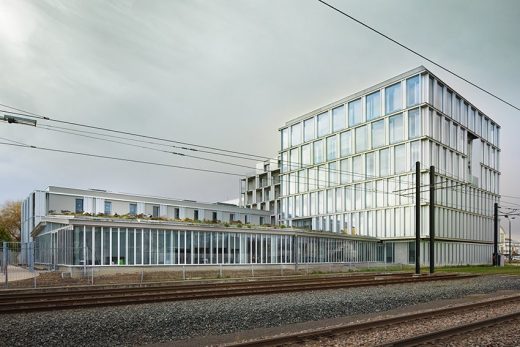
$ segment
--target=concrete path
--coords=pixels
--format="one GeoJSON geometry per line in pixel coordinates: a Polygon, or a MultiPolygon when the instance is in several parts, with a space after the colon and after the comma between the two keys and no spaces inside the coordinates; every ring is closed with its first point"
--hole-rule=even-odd
{"type": "MultiPolygon", "coordinates": [[[[16,266],[8,265],[8,282],[12,282],[22,280],[29,279],[40,275],[38,271],[30,272],[28,269],[16,266]]],[[[5,275],[4,273],[0,273],[0,285],[5,282],[5,275]]]]}

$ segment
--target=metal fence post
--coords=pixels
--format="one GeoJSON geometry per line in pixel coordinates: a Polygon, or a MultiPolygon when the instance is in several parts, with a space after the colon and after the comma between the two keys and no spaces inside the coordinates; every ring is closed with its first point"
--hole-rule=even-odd
{"type": "Polygon", "coordinates": [[[28,256],[29,269],[32,273],[33,272],[35,271],[34,264],[34,244],[33,242],[29,242],[28,245],[28,252],[27,250],[28,256]]]}
{"type": "Polygon", "coordinates": [[[3,245],[3,263],[5,279],[5,288],[8,288],[8,250],[8,246],[6,242],[4,242],[3,245]]]}

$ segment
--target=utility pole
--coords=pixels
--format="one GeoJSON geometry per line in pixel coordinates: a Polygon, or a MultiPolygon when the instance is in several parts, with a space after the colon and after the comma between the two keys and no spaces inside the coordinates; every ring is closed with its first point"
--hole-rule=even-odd
{"type": "Polygon", "coordinates": [[[418,160],[416,163],[416,200],[415,223],[416,236],[415,251],[415,272],[417,275],[420,274],[420,221],[421,223],[420,214],[420,210],[421,206],[420,197],[421,182],[420,175],[420,163],[418,160]]]}
{"type": "Polygon", "coordinates": [[[493,266],[499,266],[498,251],[498,203],[495,202],[494,205],[494,240],[493,261],[493,266]]]}
{"type": "Polygon", "coordinates": [[[505,215],[505,218],[507,218],[509,223],[509,252],[508,250],[509,258],[508,256],[510,264],[512,260],[512,252],[511,235],[511,220],[516,218],[508,215],[505,215]]]}
{"type": "Polygon", "coordinates": [[[430,274],[433,274],[435,270],[435,249],[434,245],[435,239],[435,212],[434,214],[435,206],[435,190],[434,186],[435,182],[435,167],[430,165],[429,180],[429,246],[430,274]]]}

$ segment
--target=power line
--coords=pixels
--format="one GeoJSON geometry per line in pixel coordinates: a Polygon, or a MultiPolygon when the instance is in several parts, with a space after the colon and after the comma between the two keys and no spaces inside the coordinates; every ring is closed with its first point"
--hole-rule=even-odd
{"type": "Polygon", "coordinates": [[[208,161],[218,163],[234,166],[255,170],[255,167],[248,166],[234,163],[222,161],[214,159],[195,156],[183,153],[174,152],[151,147],[134,144],[121,141],[114,140],[76,133],[63,130],[41,127],[40,128],[52,131],[64,133],[82,137],[94,139],[108,142],[121,144],[138,148],[151,150],[164,153],[185,157],[208,161]]]}
{"type": "MultiPolygon", "coordinates": [[[[176,168],[195,171],[228,175],[243,177],[245,176],[242,174],[214,170],[197,168],[161,163],[124,158],[87,153],[74,151],[62,150],[54,148],[41,147],[27,144],[5,138],[1,138],[12,143],[4,142],[0,142],[0,145],[12,146],[39,150],[53,152],[77,155],[98,158],[137,163],[159,166],[176,168]]],[[[383,194],[401,196],[403,195],[390,192],[355,187],[353,183],[351,186],[344,187],[353,190],[379,193],[383,194]]],[[[316,179],[317,182],[324,182],[324,189],[328,188],[333,189],[336,185],[340,185],[340,182],[320,181],[316,179]]],[[[290,183],[299,184],[299,182],[295,181],[284,180],[285,182],[290,183]]],[[[407,196],[403,198],[410,199],[407,196]]]]}
{"type": "MultiPolygon", "coordinates": [[[[101,133],[92,131],[82,130],[46,124],[45,125],[37,124],[36,127],[43,129],[52,130],[57,129],[70,132],[85,134],[89,134],[119,139],[141,143],[143,143],[170,148],[175,148],[181,150],[221,156],[239,159],[259,161],[253,158],[228,154],[221,153],[210,151],[181,146],[152,141],[133,138],[101,133]]],[[[0,110],[0,112],[5,112],[4,110],[0,110]]]]}
{"type": "Polygon", "coordinates": [[[472,82],[466,78],[458,74],[447,68],[418,52],[401,43],[378,30],[359,20],[350,15],[343,11],[322,0],[317,0],[317,1],[341,14],[368,29],[374,32],[392,42],[436,66],[469,84],[491,96],[498,100],[519,111],[520,111],[520,108],[502,98],[472,82]]]}
{"type": "Polygon", "coordinates": [[[138,160],[111,156],[107,156],[88,153],[56,149],[54,148],[40,147],[32,145],[20,144],[4,142],[0,142],[1,146],[2,145],[14,146],[24,148],[35,149],[45,151],[77,155],[82,156],[114,160],[128,162],[145,164],[158,166],[175,168],[196,171],[219,174],[236,176],[243,177],[244,175],[229,172],[206,169],[189,167],[169,164],[138,160]]]}
{"type": "Polygon", "coordinates": [[[254,158],[258,158],[255,160],[269,160],[270,158],[253,154],[249,154],[247,153],[230,150],[222,149],[216,147],[200,145],[186,142],[179,141],[153,136],[146,135],[125,131],[118,130],[102,127],[79,123],[56,119],[52,118],[28,111],[10,106],[5,104],[0,103],[0,106],[6,107],[24,113],[19,113],[8,111],[9,113],[21,115],[42,120],[70,125],[87,128],[126,135],[144,138],[157,140],[184,145],[219,151],[221,152],[242,155],[254,158]]]}
{"type": "MultiPolygon", "coordinates": [[[[146,143],[161,146],[177,148],[183,150],[190,150],[205,153],[241,159],[256,160],[256,159],[249,158],[232,155],[182,147],[162,143],[119,136],[105,134],[97,132],[88,131],[50,125],[37,125],[38,128],[59,132],[105,141],[162,152],[182,156],[211,161],[214,162],[256,170],[256,167],[252,167],[244,165],[216,160],[208,158],[200,157],[182,153],[167,151],[149,147],[143,146],[102,138],[82,134],[92,134],[100,136],[110,137],[132,141],[146,143]]],[[[315,168],[318,172],[336,173],[353,177],[371,178],[376,179],[381,177],[378,176],[365,174],[352,171],[348,171],[337,169],[324,168],[317,166],[321,164],[316,164],[309,169],[315,168]]],[[[283,172],[283,174],[289,174],[290,171],[296,172],[296,170],[306,169],[308,167],[300,167],[300,162],[293,162],[287,161],[282,163],[288,164],[289,172],[283,172]]],[[[407,184],[411,185],[414,183],[407,180],[390,179],[388,180],[396,182],[399,184],[407,184]]],[[[0,112],[14,113],[14,114],[27,116],[27,114],[17,113],[5,110],[0,110],[0,112]]],[[[326,163],[322,163],[321,165],[326,165],[326,163]]]]}

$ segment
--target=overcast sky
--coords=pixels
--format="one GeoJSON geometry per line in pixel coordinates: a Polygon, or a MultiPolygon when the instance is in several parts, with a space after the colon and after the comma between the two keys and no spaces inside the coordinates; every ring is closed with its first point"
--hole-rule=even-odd
{"type": "MultiPolygon", "coordinates": [[[[56,118],[266,156],[275,156],[279,148],[278,128],[291,119],[420,65],[424,65],[501,125],[501,193],[520,197],[519,171],[520,113],[356,24],[314,0],[258,1],[38,1],[0,0],[0,102],[56,118]]],[[[520,105],[520,55],[520,3],[516,1],[331,1],[333,4],[508,100],[520,105]]],[[[209,174],[0,146],[0,201],[25,198],[32,190],[55,185],[165,196],[206,201],[228,200],[238,196],[238,179],[231,176],[209,174]]],[[[35,128],[0,123],[0,136],[34,145],[233,172],[243,174],[248,170],[82,138],[35,128]]],[[[520,199],[503,198],[520,204],[520,199]]],[[[512,228],[520,230],[520,222],[512,228]]]]}

